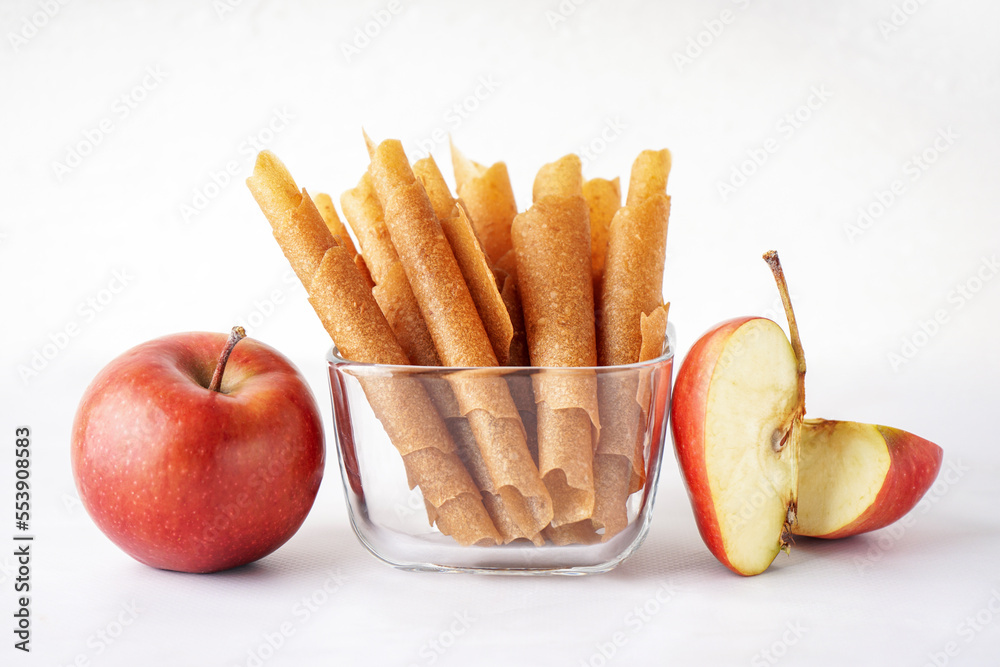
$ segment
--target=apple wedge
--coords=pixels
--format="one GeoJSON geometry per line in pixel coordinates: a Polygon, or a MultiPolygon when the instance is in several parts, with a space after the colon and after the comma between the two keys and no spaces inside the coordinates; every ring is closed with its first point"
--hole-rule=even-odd
{"type": "Polygon", "coordinates": [[[941,465],[943,452],[938,445],[908,432],[886,426],[808,418],[803,422],[800,443],[798,520],[792,531],[797,535],[827,538],[846,537],[882,528],[901,518],[913,508],[934,482],[941,465]]]}

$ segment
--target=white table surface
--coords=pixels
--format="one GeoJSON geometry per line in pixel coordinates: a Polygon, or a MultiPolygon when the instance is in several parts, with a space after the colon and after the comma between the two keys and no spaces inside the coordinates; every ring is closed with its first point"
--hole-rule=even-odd
{"type": "MultiPolygon", "coordinates": [[[[1000,8],[990,2],[579,2],[438,3],[229,0],[143,3],[28,0],[2,4],[0,64],[5,99],[0,106],[0,288],[5,305],[0,393],[0,508],[13,503],[13,429],[29,424],[34,434],[32,653],[13,650],[13,546],[0,548],[0,665],[639,664],[997,664],[1000,648],[1000,465],[997,443],[1000,208],[997,203],[1000,93],[1000,8]],[[717,563],[700,540],[669,445],[649,538],[636,555],[610,574],[580,578],[499,578],[398,572],[370,557],[350,532],[333,449],[315,507],[297,535],[275,554],[250,567],[208,577],[156,571],[131,560],[98,531],[77,500],[67,454],[71,420],[86,383],[113,357],[143,340],[186,329],[227,331],[235,321],[250,321],[250,333],[287,354],[302,369],[319,399],[332,446],[332,424],[322,358],[329,343],[242,181],[252,166],[251,138],[277,151],[303,186],[338,194],[354,184],[366,165],[361,126],[376,138],[399,137],[412,155],[428,142],[451,179],[444,132],[478,162],[507,161],[522,207],[540,164],[591,145],[585,175],[623,178],[640,149],[667,146],[673,151],[671,230],[664,290],[683,353],[714,322],[742,314],[781,314],[762,251],[780,250],[808,355],[808,414],[889,424],[921,434],[945,448],[944,469],[930,495],[897,527],[839,542],[801,541],[760,577],[740,579],[717,563]],[[23,366],[70,325],[75,332],[35,376],[23,377],[23,366]],[[392,19],[349,59],[344,49],[375,15],[392,19]],[[753,174],[725,197],[719,190],[740,167],[753,174]],[[75,145],[88,153],[66,173],[75,145]],[[876,212],[859,225],[859,208],[876,212]]],[[[0,539],[12,546],[13,511],[4,511],[0,539]]]]}

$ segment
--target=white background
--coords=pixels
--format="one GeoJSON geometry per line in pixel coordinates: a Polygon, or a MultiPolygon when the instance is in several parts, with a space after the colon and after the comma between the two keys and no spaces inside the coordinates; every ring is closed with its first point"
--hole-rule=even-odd
{"type": "MultiPolygon", "coordinates": [[[[251,0],[145,3],[34,0],[2,3],[0,138],[0,288],[4,304],[0,379],[0,508],[11,506],[14,427],[29,424],[34,434],[33,652],[26,656],[12,648],[12,548],[0,547],[0,662],[5,665],[252,665],[263,651],[264,664],[781,664],[995,664],[1000,645],[1000,582],[1000,465],[994,416],[998,407],[1000,282],[997,278],[1000,78],[999,8],[990,2],[585,2],[501,3],[393,2],[334,3],[251,0]],[[439,129],[478,162],[507,161],[522,208],[539,165],[590,146],[585,175],[624,178],[640,149],[670,147],[675,161],[669,187],[673,200],[664,291],[683,355],[699,334],[720,319],[766,313],[783,322],[762,251],[778,248],[791,286],[809,365],[808,414],[889,424],[921,434],[945,448],[939,484],[901,526],[837,543],[802,540],[760,577],[741,579],[716,563],[699,538],[669,446],[650,538],[635,556],[610,574],[584,578],[491,578],[397,572],[365,553],[349,529],[333,449],[316,506],[295,538],[255,566],[207,577],[155,571],[130,560],[97,530],[77,501],[68,458],[71,419],[87,382],[114,356],[145,340],[186,329],[227,332],[234,322],[250,320],[250,333],[287,354],[301,368],[320,401],[328,435],[332,430],[323,357],[329,342],[242,181],[253,165],[249,139],[268,141],[303,186],[338,194],[354,185],[366,165],[361,126],[375,138],[400,137],[411,154],[439,129]],[[355,53],[344,51],[378,12],[392,19],[355,53]],[[275,652],[266,643],[287,622],[294,631],[275,652]],[[760,167],[746,161],[766,145],[773,149],[760,167]],[[736,169],[752,175],[724,197],[736,169]],[[898,193],[883,211],[876,206],[896,180],[898,193]],[[105,292],[117,272],[127,284],[116,294],[105,292]],[[238,173],[227,185],[218,174],[232,161],[238,173]],[[860,227],[859,208],[882,213],[860,227]],[[935,161],[914,172],[914,154],[935,161]],[[305,614],[302,598],[322,600],[305,614]]],[[[14,535],[12,511],[0,512],[0,541],[14,535]]],[[[446,143],[432,149],[450,180],[446,143]]]]}

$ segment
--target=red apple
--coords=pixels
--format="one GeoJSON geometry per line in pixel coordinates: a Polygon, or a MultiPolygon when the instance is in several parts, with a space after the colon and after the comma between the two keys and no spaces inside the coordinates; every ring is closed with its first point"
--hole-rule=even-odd
{"type": "Polygon", "coordinates": [[[764,254],[777,282],[788,320],[790,340],[773,320],[756,317],[739,318],[717,325],[694,344],[678,372],[670,413],[674,444],[700,532],[711,552],[725,565],[739,574],[752,575],[765,571],[780,550],[788,550],[791,534],[835,538],[882,528],[908,513],[930,487],[940,468],[942,453],[937,445],[904,431],[883,426],[804,418],[805,360],[784,276],[774,251],[764,254]]]}
{"type": "Polygon", "coordinates": [[[152,567],[188,572],[212,572],[246,564],[273,552],[298,530],[314,502],[323,474],[325,453],[322,424],[314,397],[298,370],[276,350],[252,338],[239,343],[243,329],[236,328],[230,337],[215,333],[181,333],[140,344],[109,363],[94,379],[82,397],[74,422],[71,447],[73,473],[83,504],[100,529],[125,552],[152,567]]]}

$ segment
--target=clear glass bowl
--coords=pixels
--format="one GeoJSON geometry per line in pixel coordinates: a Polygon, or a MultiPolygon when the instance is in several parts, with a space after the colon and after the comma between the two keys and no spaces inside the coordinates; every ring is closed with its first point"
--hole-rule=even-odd
{"type": "MultiPolygon", "coordinates": [[[[403,570],[512,574],[583,574],[609,571],[634,552],[643,541],[649,528],[665,438],[673,367],[673,326],[669,326],[661,357],[632,365],[569,369],[527,367],[465,368],[404,366],[358,363],[341,358],[334,347],[327,356],[338,456],[352,526],[361,543],[380,560],[403,570]],[[428,518],[436,512],[422,496],[420,475],[437,474],[413,470],[401,455],[431,445],[413,433],[445,433],[443,440],[459,441],[458,431],[470,432],[454,395],[480,383],[496,388],[498,377],[507,385],[525,428],[529,450],[537,466],[536,419],[532,388],[555,377],[595,385],[603,439],[616,433],[606,430],[615,427],[621,440],[633,442],[631,487],[618,495],[624,499],[620,530],[605,540],[605,528],[584,530],[590,543],[555,544],[549,528],[536,537],[534,542],[522,538],[505,544],[464,546],[441,530],[428,518]]],[[[474,466],[460,444],[454,448],[471,472],[474,466]]],[[[444,452],[453,448],[453,443],[436,443],[444,452]]],[[[591,442],[599,438],[594,429],[591,442]]]]}

